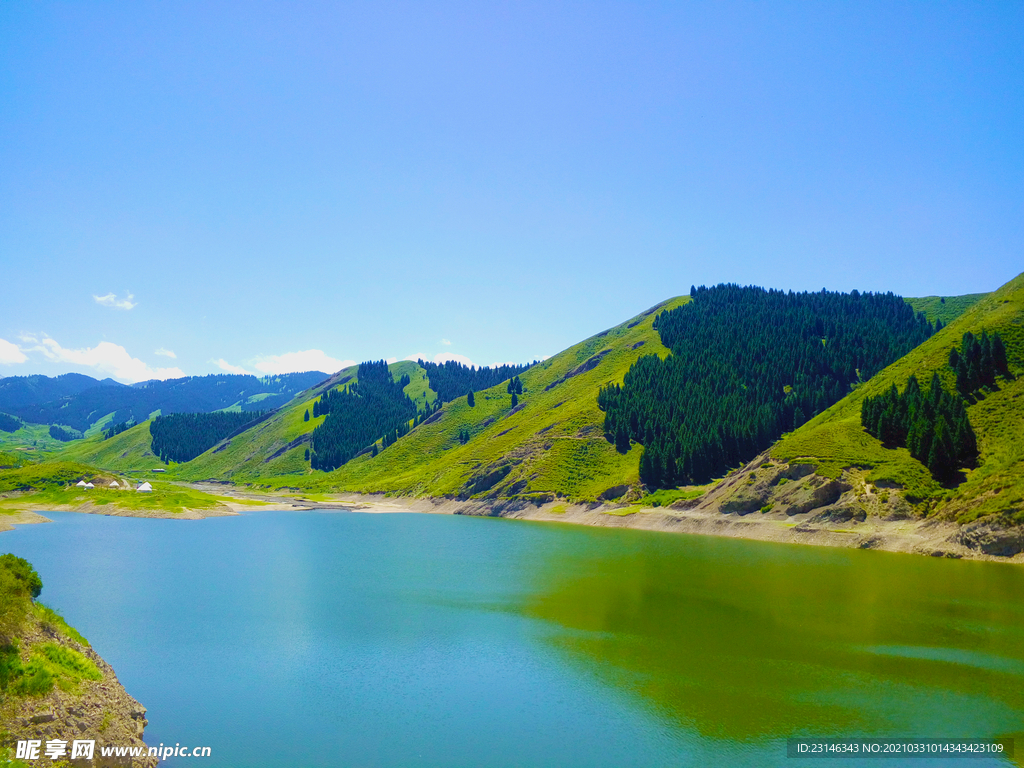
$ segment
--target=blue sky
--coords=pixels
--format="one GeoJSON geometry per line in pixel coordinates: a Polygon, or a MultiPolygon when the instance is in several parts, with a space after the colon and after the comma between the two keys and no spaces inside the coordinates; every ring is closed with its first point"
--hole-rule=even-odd
{"type": "Polygon", "coordinates": [[[267,373],[369,359],[456,355],[480,365],[548,356],[695,285],[733,282],[799,290],[889,290],[908,296],[991,291],[1024,269],[1024,6],[1020,3],[531,3],[11,2],[0,3],[0,376],[77,371],[127,380],[233,370],[267,373]]]}

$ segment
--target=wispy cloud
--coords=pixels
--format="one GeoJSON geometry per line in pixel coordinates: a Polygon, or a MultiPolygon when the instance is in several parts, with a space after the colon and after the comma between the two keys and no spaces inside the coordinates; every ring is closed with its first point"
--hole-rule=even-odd
{"type": "Polygon", "coordinates": [[[171,350],[161,347],[156,349],[154,353],[160,356],[164,356],[172,359],[176,359],[176,354],[171,350]]]}
{"type": "Polygon", "coordinates": [[[453,344],[452,343],[449,339],[443,338],[440,341],[441,344],[446,346],[450,346],[453,344]]]}
{"type": "Polygon", "coordinates": [[[111,293],[101,296],[93,295],[94,300],[100,305],[125,310],[132,310],[138,303],[133,301],[134,297],[132,293],[128,292],[125,298],[119,300],[115,294],[111,293]]]}
{"type": "Polygon", "coordinates": [[[355,360],[340,360],[332,357],[317,348],[303,351],[290,352],[279,355],[264,356],[256,359],[253,364],[256,369],[265,374],[280,374],[309,371],[319,371],[327,373],[334,373],[344,368],[355,365],[355,360]]]}
{"type": "Polygon", "coordinates": [[[0,364],[15,364],[27,362],[28,358],[20,348],[15,344],[4,339],[0,338],[0,364]]]}
{"type": "Polygon", "coordinates": [[[30,336],[22,336],[22,340],[34,343],[36,345],[23,351],[42,353],[50,362],[67,363],[91,368],[99,372],[130,383],[155,379],[162,380],[185,377],[184,372],[177,368],[153,368],[141,360],[130,355],[124,347],[107,341],[101,342],[94,347],[79,349],[70,349],[62,347],[57,341],[43,334],[41,338],[30,336]]]}
{"type": "Polygon", "coordinates": [[[241,366],[233,365],[222,358],[212,361],[220,368],[228,373],[246,375],[255,375],[253,372],[248,370],[241,366]]]}

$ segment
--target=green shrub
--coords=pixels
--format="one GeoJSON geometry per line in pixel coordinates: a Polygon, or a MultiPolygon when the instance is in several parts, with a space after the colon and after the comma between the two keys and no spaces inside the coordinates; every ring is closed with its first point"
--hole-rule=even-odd
{"type": "Polygon", "coordinates": [[[0,568],[0,642],[11,639],[20,627],[31,604],[28,589],[23,581],[17,578],[12,572],[5,568],[0,568]]]}
{"type": "Polygon", "coordinates": [[[33,599],[40,595],[43,585],[41,579],[32,566],[24,559],[12,554],[5,554],[0,557],[0,567],[7,570],[25,584],[33,599]]]}

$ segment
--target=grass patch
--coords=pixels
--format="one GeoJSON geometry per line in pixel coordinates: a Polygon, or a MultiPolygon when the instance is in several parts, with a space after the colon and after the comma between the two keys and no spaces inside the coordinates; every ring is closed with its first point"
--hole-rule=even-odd
{"type": "Polygon", "coordinates": [[[77,651],[54,642],[45,642],[31,647],[29,660],[22,663],[18,646],[13,643],[0,648],[0,689],[11,696],[42,696],[50,692],[55,685],[67,692],[76,693],[82,680],[102,680],[102,674],[93,662],[77,651]]]}
{"type": "Polygon", "coordinates": [[[89,642],[75,629],[69,625],[61,615],[51,608],[36,601],[33,605],[33,610],[43,627],[57,632],[62,635],[73,640],[86,647],[90,646],[89,642]]]}
{"type": "MultiPolygon", "coordinates": [[[[50,642],[44,642],[32,647],[30,661],[25,665],[28,678],[35,675],[37,691],[41,691],[45,680],[49,680],[51,689],[54,682],[62,690],[73,693],[77,692],[79,684],[84,680],[98,681],[102,679],[102,674],[94,663],[79,652],[65,646],[50,642]]],[[[34,692],[28,695],[40,695],[34,692]]]]}
{"type": "Polygon", "coordinates": [[[547,511],[551,514],[566,514],[568,507],[564,504],[559,504],[547,511]]]}
{"type": "Polygon", "coordinates": [[[626,507],[619,509],[609,510],[602,513],[603,514],[622,517],[631,515],[636,514],[639,510],[635,508],[626,507]]]}
{"type": "Polygon", "coordinates": [[[693,486],[677,489],[660,489],[643,497],[631,504],[638,506],[647,507],[655,507],[668,506],[677,501],[698,498],[706,493],[715,486],[717,481],[703,486],[693,486]]]}
{"type": "Polygon", "coordinates": [[[99,487],[87,490],[75,486],[49,489],[6,500],[0,502],[0,513],[17,511],[30,506],[44,511],[48,507],[68,506],[73,508],[88,503],[101,507],[111,506],[114,510],[131,512],[148,511],[163,511],[175,514],[187,509],[209,509],[217,507],[224,501],[236,501],[225,497],[220,497],[166,482],[150,481],[154,490],[148,493],[125,489],[119,490],[99,487]]]}

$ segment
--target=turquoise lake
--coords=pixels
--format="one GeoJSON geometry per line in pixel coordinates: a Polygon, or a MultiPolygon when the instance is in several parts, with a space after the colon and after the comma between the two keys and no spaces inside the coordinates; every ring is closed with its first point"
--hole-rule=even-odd
{"type": "Polygon", "coordinates": [[[1012,565],[555,524],[429,515],[259,511],[235,517],[180,522],[45,512],[55,523],[25,526],[0,535],[0,550],[30,559],[44,580],[41,600],[61,612],[114,668],[127,690],[148,708],[147,742],[211,746],[213,758],[168,760],[167,766],[605,766],[1020,765],[1024,751],[1024,568],[1012,565]],[[785,757],[787,736],[1015,737],[1018,763],[1007,760],[796,760],[785,757]]]}

